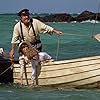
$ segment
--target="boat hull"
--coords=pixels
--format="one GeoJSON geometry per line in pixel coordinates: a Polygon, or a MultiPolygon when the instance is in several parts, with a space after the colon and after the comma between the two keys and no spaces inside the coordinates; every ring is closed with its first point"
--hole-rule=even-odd
{"type": "MultiPolygon", "coordinates": [[[[38,65],[37,70],[37,85],[43,86],[47,86],[49,85],[54,86],[52,85],[56,86],[59,85],[71,87],[75,87],[82,86],[95,83],[99,83],[100,79],[100,56],[96,56],[92,57],[88,57],[75,59],[69,60],[57,61],[45,63],[44,65],[38,65]]],[[[14,82],[15,83],[20,83],[20,73],[19,75],[20,69],[20,65],[18,64],[14,64],[13,74],[14,82]]],[[[27,64],[26,69],[28,84],[31,84],[31,74],[32,70],[30,66],[29,68],[27,64]]],[[[26,86],[27,83],[26,82],[25,74],[23,78],[23,82],[26,86]]]]}

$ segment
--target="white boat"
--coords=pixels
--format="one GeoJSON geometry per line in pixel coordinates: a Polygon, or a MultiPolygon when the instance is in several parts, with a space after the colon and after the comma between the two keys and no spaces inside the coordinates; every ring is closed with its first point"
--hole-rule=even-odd
{"type": "MultiPolygon", "coordinates": [[[[42,86],[57,86],[72,87],[76,87],[89,86],[94,87],[99,86],[100,78],[100,56],[95,56],[91,57],[87,57],[75,59],[69,60],[57,61],[45,63],[46,64],[37,67],[37,85],[42,86]]],[[[20,83],[20,78],[19,76],[20,68],[19,64],[14,64],[13,73],[14,84],[15,83],[20,83]]],[[[26,80],[25,75],[23,80],[24,82],[24,84],[31,84],[31,67],[26,66],[27,79],[27,83],[26,80]]]]}

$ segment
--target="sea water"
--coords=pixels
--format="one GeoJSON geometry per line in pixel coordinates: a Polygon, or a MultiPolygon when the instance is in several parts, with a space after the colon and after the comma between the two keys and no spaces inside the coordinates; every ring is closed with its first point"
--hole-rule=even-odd
{"type": "Polygon", "coordinates": [[[4,85],[3,87],[3,84],[0,88],[0,100],[100,100],[100,90],[98,89],[72,89],[56,88],[50,88],[46,87],[46,88],[41,87],[31,88],[20,87],[14,86],[4,85]]]}
{"type": "MultiPolygon", "coordinates": [[[[87,21],[82,23],[74,22],[70,23],[64,22],[51,22],[45,23],[63,32],[63,35],[59,36],[53,33],[53,35],[43,34],[45,33],[40,33],[41,39],[43,46],[43,51],[44,51],[51,55],[55,60],[74,59],[84,57],[100,55],[100,44],[94,37],[94,35],[100,33],[100,23],[95,23],[95,21],[87,21]]],[[[55,88],[48,88],[38,87],[33,89],[31,88],[25,88],[17,86],[7,85],[0,85],[0,100],[41,100],[39,99],[48,100],[90,100],[99,100],[100,98],[100,90],[98,89],[77,89],[79,90],[73,89],[55,88]]],[[[10,15],[4,14],[6,15],[0,15],[0,47],[4,48],[5,52],[9,53],[9,52],[11,45],[11,39],[13,31],[13,28],[17,21],[18,21],[18,17],[15,15],[10,15]]],[[[16,58],[18,57],[17,48],[15,54],[16,58]]]]}
{"type": "MultiPolygon", "coordinates": [[[[55,22],[51,23],[45,23],[63,32],[63,35],[59,36],[55,34],[51,35],[46,34],[42,33],[40,34],[43,46],[43,51],[47,52],[48,53],[55,59],[57,58],[57,60],[70,59],[78,58],[82,57],[91,56],[99,55],[100,54],[99,49],[100,51],[100,43],[94,39],[94,35],[99,33],[100,31],[100,23],[94,23],[87,21],[89,22],[79,23],[71,23],[63,22],[59,23],[55,22]]],[[[13,28],[17,21],[18,21],[18,17],[15,15],[0,15],[0,47],[3,47],[6,52],[9,52],[11,44],[11,39],[13,31],[13,28]]],[[[16,49],[16,58],[18,54],[16,49]]]]}

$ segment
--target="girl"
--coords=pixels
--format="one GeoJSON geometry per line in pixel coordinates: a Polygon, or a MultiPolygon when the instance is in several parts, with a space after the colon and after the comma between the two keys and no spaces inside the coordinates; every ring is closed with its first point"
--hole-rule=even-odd
{"type": "Polygon", "coordinates": [[[38,52],[38,50],[33,47],[32,46],[29,42],[23,41],[24,42],[20,43],[18,50],[19,54],[20,54],[19,61],[20,66],[20,70],[21,84],[23,84],[23,77],[24,67],[27,63],[31,68],[32,66],[32,74],[31,78],[32,80],[32,84],[34,84],[36,77],[36,67],[39,63],[43,63],[48,61],[50,61],[48,60],[53,61],[52,57],[45,52],[38,52]]]}

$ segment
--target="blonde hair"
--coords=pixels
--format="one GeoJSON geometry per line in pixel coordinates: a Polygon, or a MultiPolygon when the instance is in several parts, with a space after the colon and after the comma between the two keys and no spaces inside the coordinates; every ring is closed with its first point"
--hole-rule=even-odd
{"type": "Polygon", "coordinates": [[[18,50],[19,54],[23,54],[26,56],[27,56],[28,59],[32,59],[34,57],[38,55],[39,51],[35,48],[28,42],[24,42],[26,41],[22,42],[19,46],[18,50]],[[23,52],[22,50],[23,46],[23,45],[27,45],[28,46],[28,50],[24,53],[23,52]]]}

